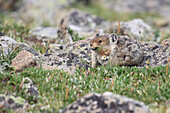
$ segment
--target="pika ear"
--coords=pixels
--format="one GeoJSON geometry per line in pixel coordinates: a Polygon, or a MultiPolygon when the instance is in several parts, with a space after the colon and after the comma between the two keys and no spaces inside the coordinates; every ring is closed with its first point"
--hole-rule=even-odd
{"type": "Polygon", "coordinates": [[[118,36],[115,34],[113,33],[109,35],[110,42],[112,42],[116,44],[118,41],[118,36]]]}

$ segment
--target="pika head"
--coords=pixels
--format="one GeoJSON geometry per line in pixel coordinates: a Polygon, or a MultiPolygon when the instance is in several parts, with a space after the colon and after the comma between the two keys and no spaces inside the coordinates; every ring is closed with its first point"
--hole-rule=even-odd
{"type": "Polygon", "coordinates": [[[95,37],[95,38],[90,41],[90,47],[92,50],[92,67],[94,67],[98,65],[102,65],[106,63],[105,62],[108,60],[111,50],[110,51],[110,46],[109,35],[107,34],[104,35],[95,37]]]}
{"type": "Polygon", "coordinates": [[[98,49],[110,49],[110,46],[109,35],[105,34],[107,35],[98,36],[91,40],[90,43],[90,48],[94,51],[98,51],[98,49]]]}

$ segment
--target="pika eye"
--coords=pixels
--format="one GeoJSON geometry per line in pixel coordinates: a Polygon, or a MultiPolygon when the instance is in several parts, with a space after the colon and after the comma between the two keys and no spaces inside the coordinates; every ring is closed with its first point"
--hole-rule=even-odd
{"type": "Polygon", "coordinates": [[[102,40],[99,40],[99,43],[102,43],[102,40]]]}

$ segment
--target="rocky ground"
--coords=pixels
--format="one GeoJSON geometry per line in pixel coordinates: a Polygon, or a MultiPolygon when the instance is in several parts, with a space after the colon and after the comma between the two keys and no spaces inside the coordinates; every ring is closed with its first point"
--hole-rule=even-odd
{"type": "MultiPolygon", "coordinates": [[[[130,38],[138,41],[141,45],[144,55],[142,62],[137,68],[138,69],[152,67],[167,66],[166,70],[166,76],[170,74],[169,70],[170,42],[170,15],[170,2],[167,0],[141,0],[133,2],[130,0],[125,1],[119,0],[97,0],[93,1],[89,0],[59,0],[60,1],[50,0],[46,5],[45,0],[40,0],[36,1],[32,0],[26,0],[22,1],[18,0],[0,1],[0,10],[2,13],[0,22],[0,37],[1,65],[0,67],[1,77],[8,69],[8,73],[22,73],[26,69],[33,67],[38,69],[51,70],[61,70],[72,76],[76,75],[78,68],[85,68],[86,76],[94,73],[90,71],[92,69],[91,64],[92,61],[91,56],[91,49],[89,45],[90,40],[97,36],[105,34],[115,33],[120,36],[125,35],[129,36],[130,38]],[[6,26],[14,21],[14,27],[10,27],[13,25],[6,26]],[[22,25],[25,27],[19,27],[16,25],[22,25]],[[79,4],[76,2],[82,2],[79,4]]],[[[149,110],[148,106],[141,102],[123,96],[101,91],[101,93],[92,93],[88,94],[74,102],[69,105],[67,103],[62,110],[56,109],[60,112],[94,112],[98,111],[101,112],[124,112],[147,113],[155,110],[149,110]]],[[[0,96],[0,109],[10,110],[20,112],[35,108],[33,104],[38,105],[39,99],[43,97],[39,92],[35,83],[31,76],[22,78],[21,84],[18,84],[19,88],[17,92],[8,94],[3,92],[0,96]]],[[[169,102],[169,95],[166,95],[164,101],[169,102]]],[[[169,103],[168,106],[164,111],[168,113],[170,110],[169,103]]],[[[7,80],[0,79],[3,83],[7,80]]],[[[66,87],[66,96],[68,93],[66,87]]],[[[158,83],[160,84],[167,84],[166,83],[158,83]]],[[[164,90],[169,90],[169,86],[168,88],[164,90]]]]}

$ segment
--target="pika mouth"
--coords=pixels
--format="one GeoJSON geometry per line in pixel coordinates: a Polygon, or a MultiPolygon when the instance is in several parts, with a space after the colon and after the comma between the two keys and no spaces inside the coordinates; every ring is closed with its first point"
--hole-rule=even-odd
{"type": "Polygon", "coordinates": [[[97,50],[99,48],[97,47],[95,47],[90,49],[94,50],[97,50]]]}

